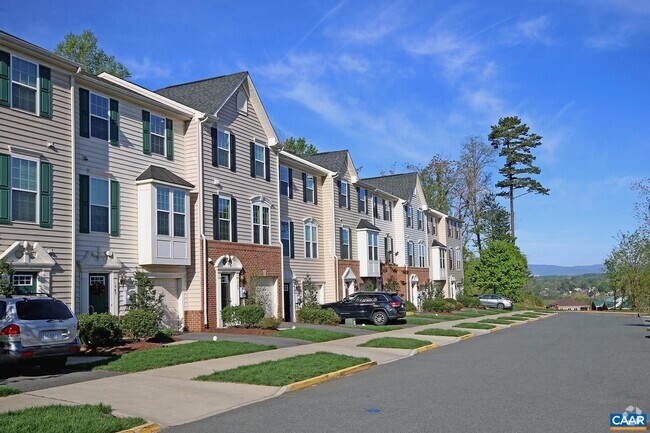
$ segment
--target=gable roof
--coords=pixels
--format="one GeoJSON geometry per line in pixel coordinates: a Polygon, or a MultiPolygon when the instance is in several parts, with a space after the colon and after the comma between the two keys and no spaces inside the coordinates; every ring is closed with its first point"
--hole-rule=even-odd
{"type": "Polygon", "coordinates": [[[397,174],[370,178],[366,178],[362,179],[363,182],[371,185],[379,189],[387,192],[406,201],[410,200],[417,183],[417,173],[412,172],[410,173],[397,174]]]}
{"type": "Polygon", "coordinates": [[[167,183],[181,186],[189,188],[194,188],[194,185],[185,180],[179,176],[164,168],[158,166],[150,165],[145,171],[136,178],[136,182],[139,181],[154,180],[167,183]]]}
{"type": "Polygon", "coordinates": [[[336,151],[318,153],[314,155],[303,155],[302,158],[327,169],[337,173],[342,174],[346,171],[348,152],[347,150],[342,150],[336,151]]]}
{"type": "Polygon", "coordinates": [[[368,229],[374,231],[381,231],[380,229],[367,220],[365,219],[361,219],[358,224],[357,229],[368,229]]]}
{"type": "Polygon", "coordinates": [[[431,246],[434,247],[441,247],[446,248],[446,245],[442,243],[435,239],[434,239],[431,246]]]}
{"type": "Polygon", "coordinates": [[[248,75],[247,71],[215,77],[187,83],[166,87],[155,91],[156,93],[206,113],[213,114],[217,112],[242,83],[248,75]]]}

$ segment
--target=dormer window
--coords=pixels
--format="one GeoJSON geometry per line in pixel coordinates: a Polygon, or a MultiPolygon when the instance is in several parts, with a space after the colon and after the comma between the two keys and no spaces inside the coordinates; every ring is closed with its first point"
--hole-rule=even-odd
{"type": "Polygon", "coordinates": [[[239,91],[237,94],[237,108],[239,112],[243,114],[247,114],[248,100],[246,93],[243,91],[239,91]]]}

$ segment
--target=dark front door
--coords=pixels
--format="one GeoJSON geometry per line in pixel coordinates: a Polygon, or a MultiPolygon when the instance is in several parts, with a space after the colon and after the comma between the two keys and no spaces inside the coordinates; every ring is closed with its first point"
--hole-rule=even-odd
{"type": "Polygon", "coordinates": [[[12,277],[12,283],[16,294],[21,295],[32,295],[37,293],[37,273],[29,273],[17,272],[12,277]]]}
{"type": "Polygon", "coordinates": [[[291,285],[287,283],[283,284],[283,288],[284,320],[286,322],[292,322],[292,302],[293,304],[292,296],[291,285]]]}
{"type": "Polygon", "coordinates": [[[220,279],[220,285],[221,305],[222,309],[226,307],[231,305],[230,290],[230,274],[221,274],[220,279]]]}
{"type": "Polygon", "coordinates": [[[108,274],[103,274],[96,273],[92,274],[89,274],[89,313],[105,313],[109,312],[109,281],[108,274]]]}

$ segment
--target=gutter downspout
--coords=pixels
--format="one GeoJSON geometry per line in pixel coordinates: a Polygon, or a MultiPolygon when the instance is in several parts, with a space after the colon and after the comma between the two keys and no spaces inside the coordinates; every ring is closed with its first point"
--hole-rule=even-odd
{"type": "Polygon", "coordinates": [[[208,116],[204,114],[204,118],[198,118],[198,126],[197,141],[199,173],[199,180],[198,184],[199,188],[198,204],[199,210],[199,225],[200,237],[202,244],[202,262],[201,269],[203,292],[203,314],[204,328],[208,328],[208,319],[207,302],[208,298],[207,291],[207,272],[206,270],[208,261],[207,252],[207,242],[204,229],[204,213],[203,180],[203,162],[202,139],[202,126],[204,122],[208,120],[208,116]]]}
{"type": "MultiPolygon", "coordinates": [[[[76,92],[76,87],[75,76],[82,71],[80,66],[75,73],[70,76],[70,88],[71,106],[70,110],[71,122],[71,130],[70,134],[71,146],[71,202],[72,215],[70,227],[71,231],[71,298],[71,305],[73,313],[77,313],[76,305],[77,301],[76,278],[77,267],[76,254],[76,194],[76,124],[75,120],[76,92]]],[[[80,305],[80,310],[83,310],[80,305]]]]}

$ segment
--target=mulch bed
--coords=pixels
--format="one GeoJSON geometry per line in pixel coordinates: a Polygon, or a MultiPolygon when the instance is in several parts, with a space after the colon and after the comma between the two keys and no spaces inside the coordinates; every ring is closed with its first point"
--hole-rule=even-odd
{"type": "Polygon", "coordinates": [[[99,347],[91,350],[83,346],[79,355],[94,356],[118,356],[135,351],[152,349],[162,347],[162,345],[175,341],[179,341],[179,338],[172,338],[165,341],[156,341],[154,338],[146,341],[124,341],[119,345],[111,347],[99,347]]]}
{"type": "Polygon", "coordinates": [[[267,336],[271,336],[275,335],[279,331],[274,329],[246,328],[240,327],[230,327],[228,328],[220,328],[202,331],[200,331],[204,333],[217,334],[231,334],[244,335],[267,336]]]}

